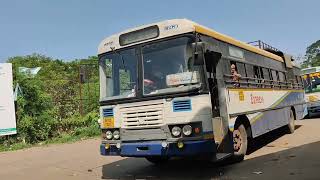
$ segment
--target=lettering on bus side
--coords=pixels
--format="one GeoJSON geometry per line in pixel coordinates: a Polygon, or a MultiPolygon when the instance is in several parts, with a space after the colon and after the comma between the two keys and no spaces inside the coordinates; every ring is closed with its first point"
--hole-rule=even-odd
{"type": "Polygon", "coordinates": [[[250,93],[251,104],[260,104],[264,103],[264,99],[263,96],[258,96],[251,94],[250,93]]]}

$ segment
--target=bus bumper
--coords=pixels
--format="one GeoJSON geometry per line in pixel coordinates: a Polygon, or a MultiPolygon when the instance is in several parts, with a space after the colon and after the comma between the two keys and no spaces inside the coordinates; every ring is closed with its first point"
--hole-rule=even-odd
{"type": "Polygon", "coordinates": [[[159,156],[173,157],[186,156],[194,156],[207,154],[211,154],[215,153],[216,145],[213,140],[201,140],[197,141],[182,141],[183,145],[181,148],[181,142],[178,148],[178,142],[170,142],[163,143],[163,141],[138,142],[130,143],[122,143],[119,149],[114,145],[107,145],[102,143],[100,146],[100,151],[101,155],[108,156],[113,156],[136,157],[159,156]]]}

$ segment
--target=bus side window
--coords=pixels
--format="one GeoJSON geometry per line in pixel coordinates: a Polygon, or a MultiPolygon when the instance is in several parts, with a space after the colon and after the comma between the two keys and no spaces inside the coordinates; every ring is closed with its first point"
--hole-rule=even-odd
{"type": "Polygon", "coordinates": [[[283,74],[283,72],[279,72],[279,78],[280,82],[285,82],[284,72],[283,74]]]}
{"type": "Polygon", "coordinates": [[[238,71],[238,72],[241,76],[242,77],[246,77],[245,65],[242,63],[237,62],[236,64],[238,71]]]}
{"type": "Polygon", "coordinates": [[[298,80],[297,76],[295,76],[294,81],[294,88],[296,88],[298,84],[298,80]]]}
{"type": "Polygon", "coordinates": [[[284,81],[285,83],[285,77],[283,72],[278,72],[279,75],[280,87],[285,87],[284,81]]]}
{"type": "Polygon", "coordinates": [[[300,87],[301,85],[303,89],[303,80],[302,76],[298,76],[300,81],[300,87]]]}
{"type": "Polygon", "coordinates": [[[301,82],[301,77],[300,76],[296,76],[296,88],[300,88],[297,86],[301,85],[302,81],[301,82]]]}
{"type": "Polygon", "coordinates": [[[240,81],[240,86],[243,86],[245,84],[246,80],[244,79],[243,78],[247,76],[246,73],[245,67],[243,63],[241,63],[237,62],[237,66],[238,72],[241,76],[240,81]]]}
{"type": "Polygon", "coordinates": [[[288,79],[288,74],[286,73],[284,73],[284,76],[286,88],[289,88],[287,89],[291,88],[291,85],[288,79]]]}
{"type": "Polygon", "coordinates": [[[238,68],[238,64],[240,64],[233,61],[230,61],[230,72],[232,83],[231,82],[232,86],[236,87],[240,87],[240,83],[241,75],[238,70],[239,70],[238,68]]]}
{"type": "Polygon", "coordinates": [[[275,70],[271,70],[272,77],[273,83],[272,82],[273,86],[274,87],[278,87],[278,79],[277,74],[275,70]]]}
{"type": "Polygon", "coordinates": [[[246,69],[247,77],[249,78],[248,81],[248,86],[251,87],[255,87],[254,81],[255,82],[252,78],[254,78],[254,76],[253,65],[247,64],[245,65],[246,69]]]}
{"type": "Polygon", "coordinates": [[[254,82],[256,87],[260,87],[261,85],[261,79],[260,81],[261,77],[260,70],[258,69],[261,69],[257,66],[253,66],[254,74],[254,80],[255,78],[254,82]]]}
{"type": "Polygon", "coordinates": [[[259,67],[259,71],[260,75],[259,73],[260,76],[259,77],[260,79],[264,79],[264,76],[262,68],[263,69],[262,67],[259,67]]]}
{"type": "Polygon", "coordinates": [[[270,78],[268,69],[264,68],[262,68],[262,71],[264,79],[264,83],[265,87],[271,88],[269,87],[271,87],[270,84],[270,78]]]}
{"type": "Polygon", "coordinates": [[[256,66],[253,67],[254,71],[254,77],[255,79],[259,78],[259,68],[256,66]]]}

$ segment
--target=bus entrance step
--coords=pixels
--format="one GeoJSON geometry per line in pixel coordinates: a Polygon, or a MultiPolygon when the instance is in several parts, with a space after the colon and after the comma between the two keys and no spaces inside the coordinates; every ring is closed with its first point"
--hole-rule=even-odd
{"type": "Polygon", "coordinates": [[[216,156],[216,161],[220,161],[232,156],[232,153],[217,153],[216,156]]]}

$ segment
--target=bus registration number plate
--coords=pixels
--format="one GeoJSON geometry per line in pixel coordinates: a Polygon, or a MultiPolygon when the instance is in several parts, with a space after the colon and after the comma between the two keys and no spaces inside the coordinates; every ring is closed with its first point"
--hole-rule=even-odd
{"type": "Polygon", "coordinates": [[[112,117],[107,117],[105,118],[104,119],[103,124],[104,128],[114,128],[114,118],[112,117]]]}

